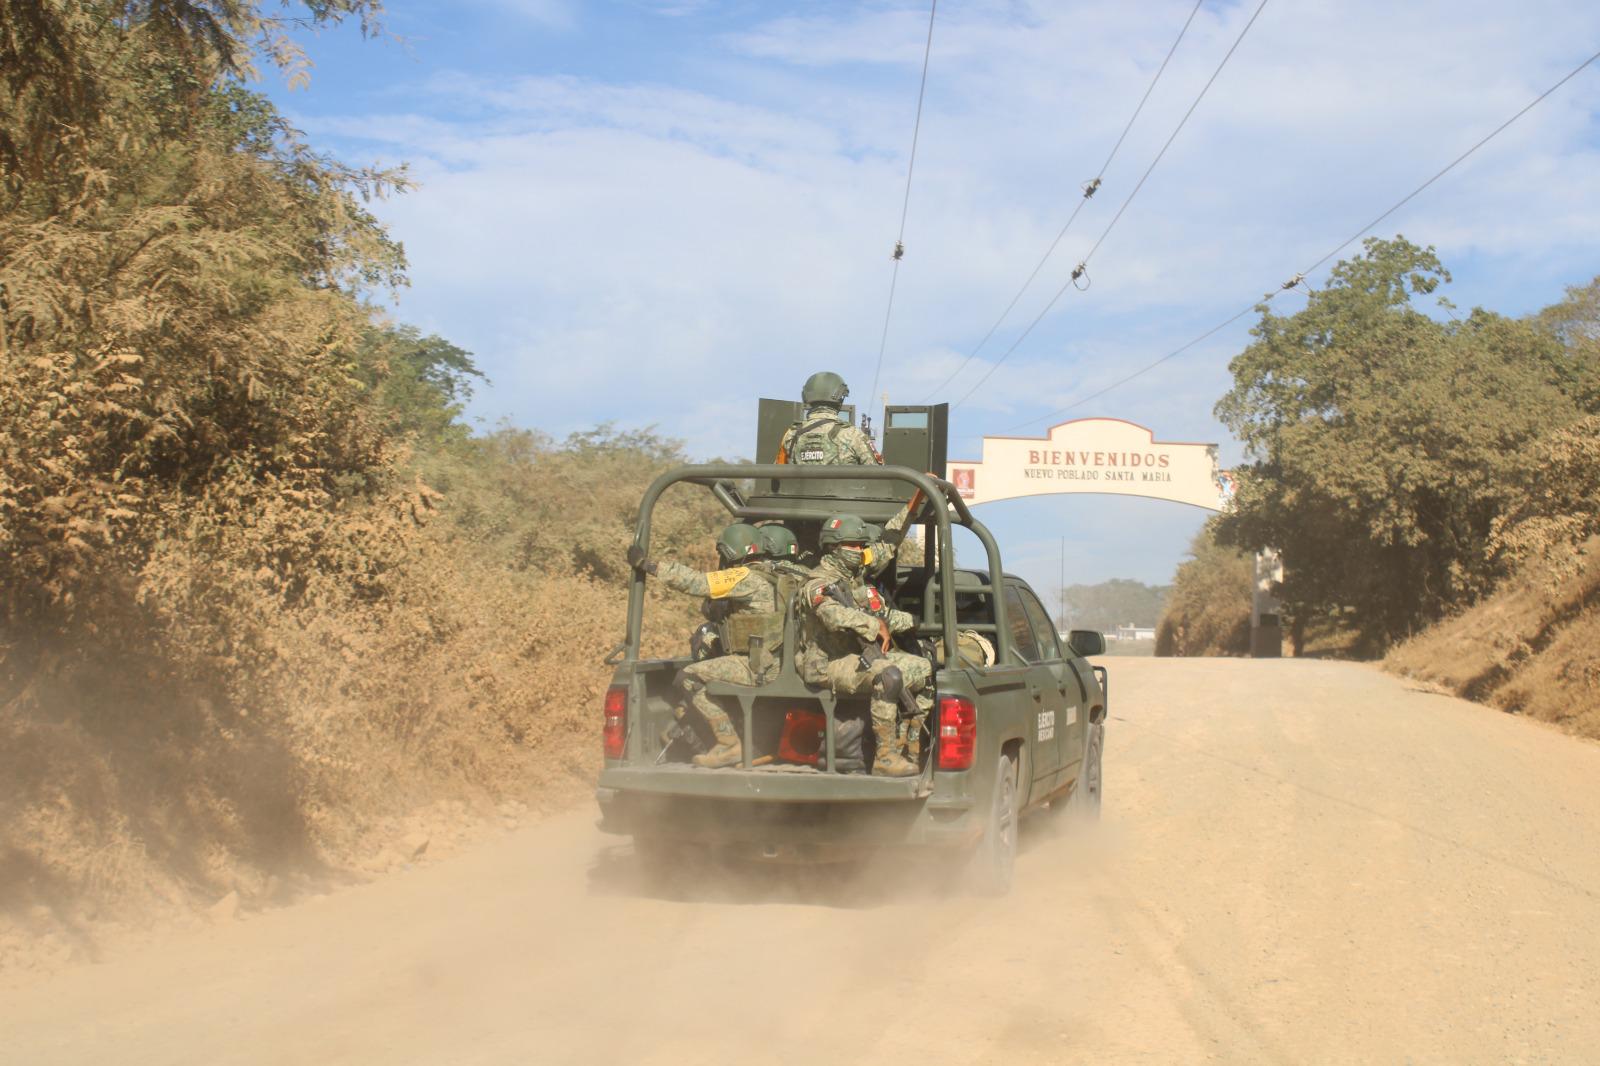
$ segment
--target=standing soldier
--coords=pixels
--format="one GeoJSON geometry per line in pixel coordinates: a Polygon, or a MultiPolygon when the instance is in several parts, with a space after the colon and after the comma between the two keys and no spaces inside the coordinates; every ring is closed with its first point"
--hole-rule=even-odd
{"type": "MultiPolygon", "coordinates": [[[[717,769],[742,761],[742,744],[728,715],[706,692],[712,680],[752,686],[765,683],[777,674],[783,630],[783,611],[780,588],[785,583],[761,560],[766,553],[759,529],[746,523],[734,523],[722,531],[716,547],[723,569],[708,574],[676,562],[650,560],[638,544],[628,547],[628,564],[645,574],[655,576],[673,590],[729,606],[722,625],[722,655],[691,663],[680,672],[676,682],[683,698],[674,712],[681,722],[687,706],[693,706],[710,724],[717,743],[710,751],[693,757],[695,765],[717,769]]],[[[789,578],[789,588],[798,583],[789,578]]]]}
{"type": "Polygon", "coordinates": [[[914,629],[915,621],[908,613],[890,608],[869,577],[881,568],[882,560],[873,558],[874,546],[891,558],[920,499],[920,493],[880,532],[856,515],[840,514],[825,520],[818,541],[825,554],[800,595],[807,622],[799,664],[800,676],[810,684],[826,685],[837,695],[869,694],[876,749],[872,773],[886,776],[908,776],[919,772],[920,733],[931,707],[932,667],[927,659],[893,648],[892,634],[914,629]]]}
{"type": "Polygon", "coordinates": [[[843,418],[840,407],[850,391],[842,377],[832,372],[817,372],[808,378],[802,389],[802,401],[806,408],[804,417],[785,432],[775,462],[782,464],[813,465],[881,465],[882,461],[867,434],[843,418]]]}

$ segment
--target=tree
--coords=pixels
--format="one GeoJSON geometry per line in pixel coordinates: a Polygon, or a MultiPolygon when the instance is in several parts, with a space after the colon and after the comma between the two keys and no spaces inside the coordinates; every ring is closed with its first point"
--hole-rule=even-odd
{"type": "MultiPolygon", "coordinates": [[[[252,43],[292,69],[283,21],[242,0],[112,3],[95,0],[0,0],[0,422],[0,617],[36,630],[49,625],[106,625],[142,593],[140,580],[155,545],[259,531],[247,562],[279,576],[281,589],[301,588],[308,562],[335,558],[341,506],[377,491],[388,480],[394,456],[374,412],[361,344],[373,318],[365,295],[403,281],[403,255],[365,205],[403,182],[398,173],[352,168],[312,151],[266,100],[239,81],[252,43]]],[[[366,0],[307,0],[304,18],[316,23],[377,10],[366,0]]]]}
{"type": "Polygon", "coordinates": [[[1179,565],[1158,624],[1155,651],[1158,656],[1243,656],[1249,654],[1254,564],[1248,553],[1217,543],[1214,518],[1195,537],[1190,548],[1190,559],[1179,565]]]}
{"type": "Polygon", "coordinates": [[[483,379],[470,353],[437,335],[422,336],[420,330],[410,326],[371,327],[364,337],[358,362],[364,367],[364,374],[381,405],[386,433],[397,436],[413,436],[426,445],[437,445],[462,442],[470,434],[467,426],[458,420],[472,392],[472,378],[483,379]]]}
{"type": "Polygon", "coordinates": [[[1414,308],[1412,299],[1434,293],[1450,276],[1433,252],[1398,237],[1392,241],[1368,239],[1363,255],[1336,265],[1326,288],[1311,295],[1305,310],[1283,317],[1263,306],[1252,344],[1229,364],[1236,384],[1217,406],[1218,417],[1243,440],[1253,461],[1242,470],[1234,509],[1218,522],[1219,540],[1245,549],[1282,548],[1287,572],[1281,593],[1288,613],[1299,621],[1336,611],[1349,617],[1368,653],[1482,594],[1500,572],[1489,543],[1494,522],[1517,497],[1516,477],[1530,443],[1546,431],[1578,419],[1589,375],[1575,352],[1545,330],[1480,309],[1463,319],[1443,323],[1414,308]]]}

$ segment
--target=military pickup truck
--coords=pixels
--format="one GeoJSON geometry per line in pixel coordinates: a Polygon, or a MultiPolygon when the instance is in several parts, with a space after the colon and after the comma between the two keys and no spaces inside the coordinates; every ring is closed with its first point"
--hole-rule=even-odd
{"type": "MultiPolygon", "coordinates": [[[[626,637],[609,659],[616,669],[604,699],[604,765],[597,788],[602,830],[633,836],[641,861],[663,864],[685,850],[709,846],[726,857],[772,862],[822,863],[893,852],[943,853],[964,865],[982,890],[1001,893],[1011,885],[1019,816],[1033,809],[1098,814],[1108,681],[1105,670],[1084,660],[1105,651],[1100,633],[1075,630],[1064,647],[1047,612],[1026,582],[1004,572],[999,547],[943,473],[943,406],[887,409],[883,467],[709,465],[680,467],[655,479],[641,502],[635,541],[648,552],[653,509],[668,488],[689,483],[713,494],[735,521],[782,521],[808,549],[827,516],[846,511],[881,524],[919,489],[927,501],[917,517],[922,558],[910,551],[877,579],[893,603],[919,620],[913,632],[900,635],[901,649],[930,656],[934,665],[934,705],[917,775],[895,778],[848,771],[837,750],[841,735],[860,736],[851,721],[868,719],[868,702],[807,685],[795,672],[799,603],[786,604],[778,676],[758,687],[713,683],[708,691],[728,711],[742,738],[742,764],[713,770],[692,765],[688,751],[667,735],[674,720],[674,679],[689,658],[644,658],[640,652],[647,599],[643,574],[632,579],[626,637]],[[963,527],[982,548],[986,566],[958,567],[952,534],[963,527]]],[[[758,454],[773,455],[777,436],[793,418],[792,405],[764,400],[758,454]]]]}

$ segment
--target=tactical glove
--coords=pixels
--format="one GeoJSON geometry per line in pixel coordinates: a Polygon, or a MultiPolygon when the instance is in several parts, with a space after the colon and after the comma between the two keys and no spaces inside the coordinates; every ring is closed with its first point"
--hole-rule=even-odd
{"type": "Polygon", "coordinates": [[[626,553],[626,558],[630,567],[642,573],[653,575],[657,572],[657,565],[654,561],[647,558],[644,549],[635,542],[629,546],[626,553]]]}

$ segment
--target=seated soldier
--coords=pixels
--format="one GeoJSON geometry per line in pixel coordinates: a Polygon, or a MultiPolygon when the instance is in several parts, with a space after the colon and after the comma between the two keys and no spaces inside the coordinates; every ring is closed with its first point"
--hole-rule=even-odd
{"type": "MultiPolygon", "coordinates": [[[[756,527],[760,540],[759,554],[745,556],[743,562],[779,577],[799,582],[811,577],[811,569],[798,562],[799,550],[797,541],[793,534],[780,523],[772,522],[756,527]]],[[[701,613],[708,620],[695,628],[690,637],[690,657],[698,661],[725,654],[722,633],[737,602],[729,599],[714,599],[709,596],[702,601],[701,613]]],[[[779,596],[778,611],[785,611],[793,589],[779,596]]]]}
{"type": "Polygon", "coordinates": [[[675,681],[683,698],[675,713],[681,721],[689,705],[699,712],[711,727],[717,743],[710,751],[693,757],[695,765],[717,769],[742,761],[742,743],[728,715],[706,692],[712,680],[752,686],[771,680],[779,668],[778,650],[782,640],[783,595],[780,580],[762,560],[766,552],[758,529],[745,523],[735,523],[724,529],[717,542],[718,555],[725,568],[708,574],[672,561],[649,560],[638,545],[629,546],[628,561],[633,567],[660,580],[674,590],[729,605],[721,633],[724,654],[688,664],[675,681]]]}
{"type": "Polygon", "coordinates": [[[774,573],[795,578],[804,581],[812,576],[811,569],[800,562],[798,542],[793,533],[780,523],[772,522],[758,527],[768,565],[774,573]]]}
{"type": "Polygon", "coordinates": [[[807,379],[802,390],[802,401],[806,409],[804,417],[785,432],[775,462],[780,464],[881,465],[882,461],[866,433],[842,417],[841,406],[849,391],[842,377],[830,372],[817,372],[807,379]]]}
{"type": "MultiPolygon", "coordinates": [[[[838,695],[870,694],[872,728],[877,743],[872,773],[887,776],[909,776],[918,772],[921,730],[931,707],[932,666],[927,659],[895,649],[891,634],[913,630],[916,622],[908,613],[889,608],[879,590],[869,583],[869,541],[875,540],[874,528],[855,515],[841,514],[825,520],[818,541],[825,555],[802,590],[800,604],[805,614],[799,672],[808,684],[825,685],[838,695]],[[916,751],[908,751],[913,734],[916,738],[916,751]],[[903,711],[907,724],[900,724],[903,711]]],[[[908,516],[919,501],[916,497],[903,513],[908,516]]],[[[892,559],[893,544],[885,549],[892,559]]]]}

